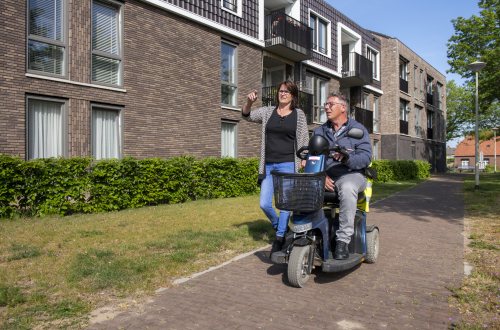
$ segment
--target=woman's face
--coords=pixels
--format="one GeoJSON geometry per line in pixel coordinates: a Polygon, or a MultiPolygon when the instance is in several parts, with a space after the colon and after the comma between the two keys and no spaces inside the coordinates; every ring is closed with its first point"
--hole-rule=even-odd
{"type": "Polygon", "coordinates": [[[293,97],[292,95],[285,84],[282,84],[279,89],[278,99],[279,99],[280,104],[287,104],[291,103],[293,97]]]}

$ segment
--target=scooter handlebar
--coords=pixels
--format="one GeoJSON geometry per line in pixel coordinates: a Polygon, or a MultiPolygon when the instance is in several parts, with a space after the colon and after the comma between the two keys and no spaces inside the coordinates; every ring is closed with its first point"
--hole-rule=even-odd
{"type": "Polygon", "coordinates": [[[299,148],[296,153],[297,157],[303,160],[307,160],[307,157],[309,149],[308,146],[304,146],[300,148],[299,148]],[[304,152],[307,151],[307,153],[304,152]]]}

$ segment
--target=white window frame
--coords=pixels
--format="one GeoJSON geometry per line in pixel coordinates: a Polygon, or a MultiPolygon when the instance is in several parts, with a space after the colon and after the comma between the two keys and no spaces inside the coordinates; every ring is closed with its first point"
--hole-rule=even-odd
{"type": "Polygon", "coordinates": [[[242,17],[242,0],[220,0],[220,3],[221,9],[237,16],[242,17]],[[236,10],[233,10],[225,6],[229,3],[234,3],[234,6],[236,6],[236,10]]]}
{"type": "Polygon", "coordinates": [[[408,122],[409,113],[410,113],[409,107],[409,103],[407,100],[401,99],[400,100],[400,120],[407,122],[408,122]],[[403,106],[404,104],[404,108],[403,106]]]}
{"type": "Polygon", "coordinates": [[[67,52],[68,48],[67,10],[67,0],[60,0],[61,4],[61,26],[62,40],[58,40],[41,36],[30,34],[30,7],[29,5],[30,1],[28,0],[26,7],[26,36],[27,34],[26,43],[26,68],[27,72],[30,72],[49,76],[58,77],[67,77],[67,60],[68,56],[67,52]],[[36,42],[47,44],[51,46],[61,47],[63,55],[62,57],[61,72],[60,74],[42,71],[29,68],[30,53],[30,49],[29,45],[31,41],[36,42]]]}
{"type": "Polygon", "coordinates": [[[379,81],[380,79],[380,52],[376,50],[376,49],[368,45],[366,45],[366,49],[367,59],[371,60],[373,64],[372,63],[373,73],[373,79],[379,81]],[[373,57],[375,57],[375,61],[374,62],[373,57]]]}
{"type": "Polygon", "coordinates": [[[98,160],[103,159],[115,159],[113,158],[121,159],[123,156],[123,131],[122,129],[123,107],[115,106],[104,105],[95,103],[91,103],[91,123],[90,128],[91,134],[90,138],[91,144],[91,153],[94,158],[98,160]],[[117,157],[96,157],[96,151],[94,145],[95,134],[94,121],[94,110],[109,111],[117,112],[117,119],[116,128],[118,136],[117,141],[118,144],[117,149],[118,154],[117,157]]]}
{"type": "Polygon", "coordinates": [[[309,26],[313,31],[313,40],[319,40],[319,34],[318,36],[319,31],[318,27],[320,22],[325,25],[325,29],[326,39],[325,52],[319,51],[319,42],[316,43],[316,48],[313,41],[313,51],[326,57],[331,58],[331,21],[315,12],[309,8],[309,26]],[[316,18],[315,23],[316,21],[315,27],[311,27],[311,19],[313,15],[316,18]]]}
{"type": "Polygon", "coordinates": [[[353,30],[342,23],[338,22],[337,25],[337,64],[338,72],[341,76],[343,71],[351,71],[350,68],[342,68],[343,59],[342,56],[342,34],[344,33],[349,36],[349,38],[356,41],[349,43],[349,52],[352,53],[352,52],[356,53],[361,54],[362,49],[361,40],[361,36],[353,30]]]}
{"type": "Polygon", "coordinates": [[[312,123],[323,124],[326,120],[326,115],[325,111],[324,106],[328,97],[329,86],[329,82],[328,80],[308,72],[306,75],[307,86],[311,86],[311,90],[313,95],[313,106],[312,123]]]}
{"type": "Polygon", "coordinates": [[[380,141],[378,139],[374,139],[373,141],[373,145],[372,150],[373,148],[372,159],[374,160],[378,160],[379,158],[379,145],[380,141]]]}
{"type": "Polygon", "coordinates": [[[408,75],[409,71],[408,70],[408,66],[409,62],[405,59],[401,58],[399,60],[399,77],[404,80],[407,81],[408,81],[408,75]]]}
{"type": "Polygon", "coordinates": [[[90,78],[92,83],[95,84],[110,86],[123,86],[123,8],[124,4],[117,1],[111,0],[92,0],[91,7],[91,41],[90,39],[91,47],[91,63],[90,78]],[[118,25],[117,30],[118,34],[117,42],[119,43],[118,48],[118,54],[113,54],[93,49],[93,9],[96,2],[102,5],[117,9],[118,17],[118,25]],[[105,82],[98,81],[93,79],[93,65],[94,67],[93,57],[94,55],[111,60],[115,60],[119,62],[118,67],[117,77],[117,82],[116,84],[105,82]]]}
{"type": "Polygon", "coordinates": [[[225,40],[221,40],[221,56],[220,73],[222,70],[222,45],[225,44],[233,48],[234,48],[234,57],[233,61],[234,66],[232,69],[232,73],[233,73],[229,79],[233,79],[233,81],[223,81],[221,72],[221,105],[224,106],[237,107],[238,79],[238,47],[236,44],[229,42],[225,40]],[[229,103],[222,103],[222,87],[234,88],[234,90],[231,99],[229,103]]]}
{"type": "Polygon", "coordinates": [[[427,84],[427,88],[426,90],[427,94],[432,95],[434,94],[433,88],[434,78],[428,75],[426,79],[427,84]]]}
{"type": "Polygon", "coordinates": [[[423,135],[423,130],[421,126],[421,120],[422,110],[423,108],[416,105],[414,105],[415,113],[415,132],[417,137],[422,137],[423,135]]]}
{"type": "Polygon", "coordinates": [[[68,104],[67,100],[54,98],[28,95],[26,98],[26,160],[33,159],[43,158],[58,157],[65,157],[67,154],[67,130],[66,126],[67,108],[68,104]],[[32,123],[30,112],[30,101],[41,101],[57,103],[60,105],[61,112],[60,115],[60,138],[59,142],[61,146],[60,152],[56,155],[52,155],[48,157],[34,157],[31,148],[32,134],[30,129],[34,123],[32,123]]]}
{"type": "Polygon", "coordinates": [[[224,119],[221,123],[221,157],[227,157],[236,158],[238,154],[238,146],[237,142],[238,138],[238,127],[237,122],[229,121],[224,121],[224,119]],[[227,125],[232,127],[231,137],[228,137],[233,139],[232,144],[232,146],[227,146],[224,144],[228,141],[228,139],[227,135],[225,138],[224,133],[223,125],[227,125]],[[229,153],[226,152],[229,148],[232,149],[229,153]]]}

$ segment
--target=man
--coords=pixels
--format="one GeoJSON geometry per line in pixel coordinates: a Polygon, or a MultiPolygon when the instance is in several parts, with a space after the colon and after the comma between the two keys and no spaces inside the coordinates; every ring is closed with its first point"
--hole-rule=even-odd
{"type": "Polygon", "coordinates": [[[323,135],[329,142],[330,146],[334,146],[338,145],[345,148],[349,156],[347,157],[340,153],[335,153],[332,160],[330,157],[326,165],[327,171],[327,175],[325,183],[325,189],[333,192],[335,187],[337,188],[339,200],[339,228],[336,232],[336,245],[334,258],[340,260],[349,258],[348,244],[354,231],[354,221],[357,204],[358,193],[364,191],[367,182],[364,173],[371,161],[371,147],[369,134],[364,126],[355,120],[347,117],[347,103],[346,99],[343,95],[335,94],[331,94],[324,105],[327,118],[327,122],[314,130],[313,135],[323,135]],[[359,128],[364,132],[363,137],[359,139],[348,137],[347,134],[351,128],[359,128]]]}

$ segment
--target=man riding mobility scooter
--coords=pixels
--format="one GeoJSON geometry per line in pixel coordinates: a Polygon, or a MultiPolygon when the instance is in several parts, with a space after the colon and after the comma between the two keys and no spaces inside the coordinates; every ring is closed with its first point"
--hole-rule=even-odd
{"type": "MultiPolygon", "coordinates": [[[[366,215],[371,194],[371,184],[376,174],[372,169],[367,170],[367,188],[358,197],[358,207],[354,221],[354,232],[348,245],[349,257],[344,260],[333,259],[332,253],[335,249],[335,233],[338,228],[338,213],[339,201],[336,192],[324,191],[326,173],[330,168],[325,168],[327,157],[332,157],[334,152],[342,153],[345,157],[349,157],[348,151],[338,146],[329,147],[328,141],[322,136],[316,135],[311,138],[309,145],[298,150],[297,155],[306,162],[304,173],[290,173],[272,172],[275,192],[275,203],[277,208],[293,211],[290,224],[291,231],[287,234],[283,250],[271,254],[271,260],[277,264],[288,264],[287,271],[288,280],[291,285],[297,287],[303,287],[308,280],[313,269],[320,266],[323,272],[340,272],[354,267],[363,262],[374,263],[378,257],[379,245],[379,228],[373,225],[366,226],[366,215]]],[[[349,137],[359,139],[363,137],[363,131],[357,128],[353,128],[347,133],[349,137]]]]}

